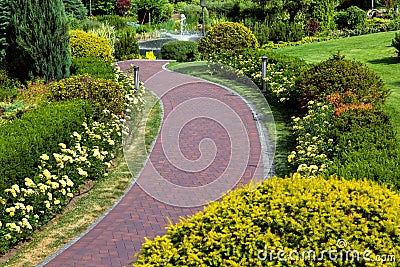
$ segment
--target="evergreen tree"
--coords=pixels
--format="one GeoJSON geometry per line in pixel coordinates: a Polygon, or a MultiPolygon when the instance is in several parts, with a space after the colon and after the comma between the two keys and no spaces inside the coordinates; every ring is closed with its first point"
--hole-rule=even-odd
{"type": "Polygon", "coordinates": [[[63,1],[65,8],[65,13],[69,16],[71,16],[77,19],[82,20],[86,18],[88,14],[88,10],[86,8],[83,4],[81,0],[63,0],[63,1]]]}
{"type": "Polygon", "coordinates": [[[0,58],[4,58],[7,45],[7,38],[6,40],[7,35],[7,31],[10,18],[10,11],[9,2],[5,0],[0,0],[0,58]]]}
{"type": "Polygon", "coordinates": [[[60,79],[69,76],[69,71],[71,60],[69,45],[69,27],[62,0],[13,0],[10,5],[11,15],[7,39],[8,43],[8,47],[6,53],[6,59],[11,73],[16,77],[24,79],[36,77],[44,78],[47,81],[60,79]]]}

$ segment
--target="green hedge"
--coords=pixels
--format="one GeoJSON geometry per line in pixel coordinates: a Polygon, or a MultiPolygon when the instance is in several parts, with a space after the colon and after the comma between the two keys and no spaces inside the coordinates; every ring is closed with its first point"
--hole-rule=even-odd
{"type": "MultiPolygon", "coordinates": [[[[400,222],[400,196],[392,191],[369,181],[347,181],[332,177],[327,180],[321,177],[305,178],[297,174],[292,177],[283,179],[273,178],[266,181],[256,189],[246,188],[232,191],[219,202],[212,203],[202,211],[187,219],[182,219],[178,224],[169,226],[166,235],[148,241],[142,246],[136,266],[272,266],[378,266],[365,261],[362,256],[365,251],[370,251],[369,258],[375,260],[375,255],[400,255],[400,237],[398,229],[400,222]],[[348,250],[357,250],[361,255],[359,261],[339,260],[341,251],[345,257],[348,250]],[[302,257],[304,251],[315,251],[316,258],[324,258],[320,260],[312,260],[313,254],[310,254],[311,260],[307,260],[307,253],[302,257]],[[279,255],[287,260],[279,260],[277,254],[282,249],[286,255],[279,255]],[[337,260],[330,260],[328,251],[337,256],[337,260]],[[298,260],[290,260],[290,255],[298,260]],[[299,252],[291,254],[291,250],[299,252]]],[[[380,262],[381,266],[394,266],[392,262],[380,262]]]]}
{"type": "Polygon", "coordinates": [[[177,60],[179,62],[185,62],[196,61],[199,57],[198,46],[196,42],[190,41],[182,41],[179,40],[175,41],[171,41],[164,44],[161,49],[161,55],[163,59],[173,60],[177,60]]]}
{"type": "Polygon", "coordinates": [[[73,102],[66,102],[52,103],[46,106],[41,107],[23,114],[22,117],[0,127],[0,195],[2,195],[4,190],[14,184],[23,184],[26,177],[33,177],[40,162],[39,157],[44,153],[51,154],[58,150],[58,144],[63,143],[68,144],[72,132],[81,128],[85,118],[92,116],[91,105],[82,101],[75,101],[73,102]]]}
{"type": "Polygon", "coordinates": [[[89,57],[85,57],[87,58],[76,58],[72,60],[71,69],[71,73],[72,75],[81,74],[89,74],[91,77],[96,78],[110,79],[114,79],[114,69],[110,62],[107,62],[101,59],[97,58],[89,57]]]}

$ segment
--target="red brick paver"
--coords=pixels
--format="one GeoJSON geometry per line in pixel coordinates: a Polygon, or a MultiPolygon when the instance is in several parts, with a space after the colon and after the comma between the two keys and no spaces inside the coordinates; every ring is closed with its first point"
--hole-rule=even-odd
{"type": "MultiPolygon", "coordinates": [[[[116,206],[96,225],[87,233],[70,246],[54,257],[44,262],[46,266],[108,266],[127,266],[135,259],[134,255],[139,251],[145,237],[151,239],[166,232],[165,227],[169,224],[167,218],[171,219],[174,223],[178,222],[180,216],[187,216],[203,209],[203,206],[191,207],[182,207],[166,204],[154,198],[145,192],[140,185],[140,179],[148,179],[150,188],[158,191],[153,194],[166,194],[178,200],[183,197],[179,192],[179,188],[175,191],[163,192],[163,181],[159,181],[154,177],[161,176],[168,182],[187,188],[193,188],[190,202],[202,197],[196,188],[210,184],[223,175],[229,164],[233,162],[232,170],[240,173],[240,183],[247,183],[254,175],[263,176],[263,169],[260,161],[261,147],[257,128],[251,112],[241,98],[218,86],[196,78],[161,69],[166,62],[160,61],[127,61],[119,63],[120,67],[124,71],[132,62],[140,67],[140,79],[145,85],[162,99],[164,110],[164,118],[162,129],[177,130],[176,136],[166,134],[166,138],[159,136],[148,161],[137,181],[116,206]],[[231,141],[241,136],[240,129],[234,130],[220,121],[201,115],[203,111],[193,105],[193,110],[187,109],[180,111],[178,107],[194,99],[200,99],[204,104],[218,102],[229,107],[241,120],[245,128],[250,154],[233,153],[231,141]],[[186,168],[196,168],[196,160],[207,153],[210,149],[200,149],[202,140],[213,140],[205,145],[216,148],[212,162],[200,170],[191,171],[186,168]],[[175,136],[178,140],[180,155],[165,155],[165,150],[171,144],[167,141],[175,136]],[[187,167],[183,168],[172,162],[179,159],[183,157],[195,163],[187,167]],[[190,116],[193,111],[193,119],[188,121],[178,129],[173,128],[190,116]],[[239,166],[244,164],[244,170],[239,170],[239,166]],[[178,113],[170,117],[173,112],[178,113]]],[[[215,191],[219,190],[221,185],[216,184],[215,191]]],[[[237,181],[227,181],[233,183],[237,185],[237,181]]],[[[222,119],[226,114],[220,114],[222,119]]],[[[209,110],[203,110],[208,114],[209,110]]]]}

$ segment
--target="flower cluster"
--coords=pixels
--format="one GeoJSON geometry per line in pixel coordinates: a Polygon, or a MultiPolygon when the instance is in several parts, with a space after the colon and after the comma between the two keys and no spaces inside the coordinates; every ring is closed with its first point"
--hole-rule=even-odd
{"type": "Polygon", "coordinates": [[[291,153],[288,157],[289,164],[296,168],[299,173],[306,176],[326,173],[328,168],[331,163],[332,154],[334,151],[334,147],[333,140],[329,138],[329,132],[332,126],[334,107],[329,104],[317,103],[311,100],[308,104],[308,112],[303,118],[296,117],[292,117],[292,133],[296,141],[296,150],[291,152],[291,153]]]}
{"type": "Polygon", "coordinates": [[[75,131],[71,136],[71,141],[68,145],[63,143],[59,144],[59,152],[51,155],[44,154],[40,155],[40,164],[37,169],[37,174],[32,178],[25,178],[25,185],[16,184],[5,190],[5,198],[0,198],[0,212],[1,216],[0,227],[0,240],[12,243],[29,238],[34,229],[45,223],[56,213],[61,211],[78,190],[79,185],[83,184],[88,179],[97,179],[106,175],[114,155],[115,150],[121,142],[121,132],[123,125],[123,121],[108,110],[104,110],[102,120],[83,123],[83,131],[79,133],[75,131]]]}

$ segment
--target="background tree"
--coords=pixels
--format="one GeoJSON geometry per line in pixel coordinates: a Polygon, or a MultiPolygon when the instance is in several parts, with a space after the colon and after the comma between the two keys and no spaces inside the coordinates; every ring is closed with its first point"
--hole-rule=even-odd
{"type": "Polygon", "coordinates": [[[128,0],[118,0],[116,5],[117,13],[120,15],[124,16],[129,10],[132,5],[132,3],[128,0]]]}
{"type": "MultiPolygon", "coordinates": [[[[115,14],[116,0],[92,0],[92,14],[95,15],[110,15],[115,14]]],[[[89,6],[90,2],[89,0],[82,0],[82,2],[87,9],[89,10],[89,6]]]]}
{"type": "Polygon", "coordinates": [[[54,80],[58,80],[68,76],[71,62],[69,43],[69,27],[62,0],[12,0],[10,4],[11,17],[7,37],[8,46],[6,52],[6,59],[9,70],[15,76],[22,79],[37,77],[43,78],[47,81],[54,80]]]}
{"type": "Polygon", "coordinates": [[[165,17],[168,12],[169,8],[168,9],[169,1],[167,0],[136,0],[132,2],[133,8],[137,13],[139,18],[139,22],[142,24],[149,22],[153,23],[154,24],[161,22],[165,17]]]}
{"type": "Polygon", "coordinates": [[[0,1],[0,58],[4,58],[6,49],[7,47],[7,31],[9,23],[10,17],[10,8],[9,3],[10,2],[2,0],[4,1],[0,1]]]}
{"type": "Polygon", "coordinates": [[[83,4],[81,0],[63,0],[64,5],[65,7],[65,11],[66,15],[71,16],[77,19],[82,20],[86,18],[88,14],[88,10],[86,8],[83,4]]]}

